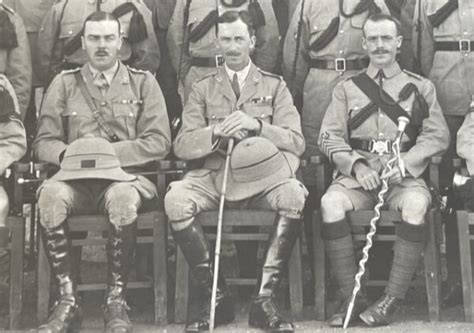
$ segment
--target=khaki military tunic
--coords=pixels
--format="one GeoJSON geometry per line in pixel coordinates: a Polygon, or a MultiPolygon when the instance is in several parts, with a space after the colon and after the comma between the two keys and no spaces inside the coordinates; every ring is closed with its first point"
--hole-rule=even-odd
{"type": "Polygon", "coordinates": [[[118,70],[106,94],[102,95],[98,88],[93,83],[92,75],[88,64],[77,70],[63,72],[55,78],[47,92],[41,111],[38,123],[38,131],[33,147],[35,154],[39,160],[59,165],[59,154],[65,150],[68,144],[78,138],[88,135],[100,136],[109,139],[106,133],[99,125],[95,119],[78,86],[75,77],[75,72],[79,71],[85,80],[86,86],[108,126],[116,133],[120,141],[112,143],[122,167],[135,169],[149,162],[164,158],[168,154],[171,144],[167,113],[163,97],[160,88],[151,73],[131,69],[120,63],[118,70]]]}
{"type": "MultiPolygon", "coordinates": [[[[474,0],[458,0],[458,9],[454,10],[439,27],[433,27],[430,22],[429,17],[439,11],[449,0],[423,0],[420,5],[421,11],[418,15],[418,2],[415,9],[415,24],[419,14],[422,28],[421,41],[421,63],[423,72],[435,84],[440,104],[444,114],[462,116],[467,114],[474,95],[474,56],[474,52],[446,51],[435,51],[435,43],[447,41],[458,42],[462,39],[474,42],[474,0]]],[[[413,43],[416,49],[418,36],[414,28],[413,43]]]]}
{"type": "MultiPolygon", "coordinates": [[[[330,0],[319,0],[317,1],[305,1],[303,9],[301,1],[294,14],[287,33],[283,52],[284,70],[284,76],[296,101],[302,99],[303,103],[302,114],[303,133],[307,144],[306,155],[310,156],[319,152],[317,142],[320,128],[325,111],[330,101],[331,93],[337,83],[356,72],[352,71],[338,72],[334,70],[324,70],[310,67],[310,59],[319,59],[333,61],[337,58],[342,58],[349,60],[366,58],[367,54],[362,47],[362,27],[369,15],[368,10],[351,18],[346,18],[339,13],[338,1],[330,0]],[[316,52],[310,49],[310,45],[315,42],[328,27],[333,19],[339,16],[340,22],[338,34],[326,47],[316,52]],[[304,11],[303,18],[302,33],[300,37],[300,49],[296,52],[298,25],[301,15],[301,10],[304,11]],[[295,79],[292,83],[295,54],[297,58],[297,63],[295,79]]],[[[352,13],[354,9],[361,0],[345,0],[343,6],[345,13],[352,13]]],[[[388,15],[389,11],[383,0],[376,0],[375,2],[382,12],[388,15]]],[[[315,183],[314,170],[305,176],[305,184],[315,183]]]]}
{"type": "Polygon", "coordinates": [[[64,45],[81,31],[85,19],[98,9],[97,1],[101,1],[99,5],[99,10],[110,12],[123,3],[132,2],[143,17],[146,27],[147,39],[133,44],[128,41],[130,20],[132,16],[132,11],[119,18],[124,41],[119,53],[120,59],[132,67],[153,72],[158,68],[160,61],[158,42],[153,29],[152,16],[151,12],[142,1],[137,0],[63,0],[51,8],[44,18],[38,37],[38,54],[41,80],[48,82],[61,70],[64,62],[76,65],[82,65],[86,63],[87,59],[85,51],[80,47],[70,55],[64,55],[64,45]]]}
{"type": "MultiPolygon", "coordinates": [[[[192,30],[202,22],[211,11],[217,9],[219,15],[230,10],[247,10],[249,4],[248,0],[238,7],[230,7],[225,5],[226,0],[192,0],[189,9],[189,20],[184,28],[184,11],[187,0],[177,0],[174,12],[170,23],[167,41],[172,62],[177,73],[181,71],[181,82],[184,86],[183,99],[183,103],[187,103],[186,102],[191,90],[192,83],[196,80],[216,71],[216,67],[197,67],[191,65],[191,58],[214,58],[220,54],[216,44],[216,25],[210,28],[201,39],[195,42],[189,41],[187,35],[183,37],[184,31],[192,30]]],[[[279,48],[279,34],[278,27],[271,0],[257,0],[265,16],[265,24],[256,30],[256,46],[252,58],[256,65],[266,71],[273,71],[277,65],[279,48]]]]}
{"type": "Polygon", "coordinates": [[[474,175],[474,112],[470,112],[465,118],[464,122],[457,134],[457,151],[460,157],[464,158],[470,175],[474,175]]]}
{"type": "Polygon", "coordinates": [[[0,49],[0,73],[5,75],[8,79],[13,87],[17,96],[21,114],[19,118],[24,119],[29,102],[31,89],[32,75],[30,49],[24,24],[20,16],[7,6],[0,4],[0,11],[6,12],[11,23],[13,23],[18,43],[17,47],[10,50],[4,49],[0,49]]]}
{"type": "MultiPolygon", "coordinates": [[[[337,85],[332,94],[332,100],[326,112],[321,129],[321,134],[319,144],[321,149],[338,171],[338,175],[334,182],[341,184],[348,188],[356,188],[361,186],[352,175],[353,166],[355,162],[360,160],[364,161],[373,169],[381,171],[389,159],[389,154],[382,155],[352,148],[350,144],[350,139],[377,140],[395,140],[397,133],[397,125],[380,108],[375,112],[357,128],[348,132],[348,120],[362,110],[366,105],[370,103],[370,99],[359,89],[350,78],[337,85]]],[[[444,154],[449,144],[449,134],[446,123],[437,100],[434,86],[430,81],[412,73],[402,71],[397,63],[383,71],[386,77],[383,83],[383,88],[394,100],[398,100],[399,93],[406,84],[411,83],[417,87],[419,92],[425,99],[429,108],[429,116],[423,120],[420,131],[413,146],[406,152],[402,156],[408,176],[420,182],[424,182],[420,178],[428,165],[432,156],[444,154]]],[[[412,117],[414,92],[410,97],[398,104],[412,117]]],[[[369,65],[366,75],[375,80],[378,70],[369,65]]],[[[404,134],[402,144],[413,140],[404,134]]]]}

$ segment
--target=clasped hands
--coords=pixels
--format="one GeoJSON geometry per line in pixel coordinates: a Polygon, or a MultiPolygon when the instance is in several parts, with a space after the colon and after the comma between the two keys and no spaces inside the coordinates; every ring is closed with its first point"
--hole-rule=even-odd
{"type": "Polygon", "coordinates": [[[220,123],[215,125],[213,129],[213,136],[216,138],[225,137],[229,138],[232,137],[238,140],[242,140],[247,137],[249,132],[251,131],[259,133],[261,129],[261,123],[256,119],[241,111],[235,111],[229,115],[220,123]]]}
{"type": "Polygon", "coordinates": [[[357,161],[353,167],[353,173],[356,179],[363,189],[367,191],[372,191],[378,189],[381,183],[385,179],[387,179],[389,184],[399,184],[402,182],[403,178],[401,170],[398,166],[393,167],[390,171],[384,172],[380,176],[377,171],[368,166],[365,162],[357,161]]]}

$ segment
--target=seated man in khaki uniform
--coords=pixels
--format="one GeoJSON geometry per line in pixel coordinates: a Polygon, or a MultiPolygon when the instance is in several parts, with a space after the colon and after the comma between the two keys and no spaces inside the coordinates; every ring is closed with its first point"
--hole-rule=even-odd
{"type": "MultiPolygon", "coordinates": [[[[6,169],[10,167],[12,163],[16,162],[22,158],[26,151],[26,133],[20,118],[21,116],[18,102],[12,85],[4,75],[0,73],[0,138],[0,177],[5,173],[6,169]]],[[[9,199],[0,178],[0,258],[6,253],[3,249],[8,245],[9,235],[9,230],[6,225],[6,221],[9,211],[9,199]]]]}
{"type": "MultiPolygon", "coordinates": [[[[239,141],[233,151],[230,160],[231,170],[227,190],[227,205],[236,208],[263,208],[278,212],[264,259],[263,267],[250,310],[249,324],[267,330],[288,332],[293,331],[293,325],[282,317],[275,303],[274,295],[300,230],[300,219],[307,191],[294,177],[304,145],[299,116],[285,83],[280,77],[263,71],[254,65],[250,59],[250,51],[255,45],[256,38],[247,11],[229,11],[218,17],[218,45],[225,58],[224,66],[195,83],[183,113],[183,125],[174,143],[174,151],[177,157],[186,160],[203,159],[205,164],[199,169],[189,171],[182,180],[171,183],[165,199],[165,209],[170,221],[174,236],[200,285],[207,295],[196,318],[188,321],[186,331],[191,332],[209,330],[210,299],[213,273],[209,247],[200,225],[195,223],[194,217],[202,211],[218,209],[226,150],[229,138],[239,141]]],[[[220,278],[217,292],[216,325],[232,321],[234,315],[224,279],[220,278]]]]}
{"type": "MultiPolygon", "coordinates": [[[[372,209],[378,200],[377,195],[380,189],[381,178],[387,179],[390,185],[385,201],[388,209],[401,211],[402,221],[398,227],[394,258],[390,276],[384,295],[368,308],[364,294],[360,293],[356,299],[352,318],[360,317],[368,326],[387,325],[398,308],[407,291],[423,250],[425,239],[425,215],[431,204],[431,194],[422,176],[432,156],[442,154],[449,144],[449,133],[436,97],[434,86],[430,81],[408,71],[402,71],[396,61],[396,53],[402,42],[400,26],[397,20],[390,16],[379,14],[369,17],[363,28],[363,46],[371,59],[367,70],[340,83],[334,89],[331,102],[324,117],[319,144],[321,149],[327,156],[337,172],[336,176],[321,201],[323,223],[322,232],[329,261],[342,297],[349,300],[354,284],[354,276],[357,271],[350,227],[346,219],[346,211],[372,209]],[[410,119],[400,146],[403,165],[396,166],[389,172],[381,174],[391,156],[391,144],[397,135],[397,124],[400,115],[410,119]]],[[[331,326],[342,326],[348,304],[347,300],[330,320],[331,326]]]]}
{"type": "MultiPolygon", "coordinates": [[[[163,158],[168,154],[171,145],[169,126],[165,103],[159,86],[151,73],[130,68],[118,60],[122,40],[120,34],[120,22],[111,13],[95,12],[84,21],[82,47],[87,55],[88,61],[82,68],[63,72],[54,79],[47,92],[40,115],[37,134],[33,149],[38,159],[58,166],[64,157],[60,172],[69,167],[67,159],[71,152],[67,150],[76,140],[89,136],[101,137],[110,142],[122,168],[135,171],[143,170],[147,163],[163,158]]],[[[145,200],[153,199],[156,195],[155,185],[140,175],[136,180],[112,177],[106,173],[101,181],[86,179],[78,181],[62,177],[45,181],[38,191],[38,204],[45,248],[60,288],[60,296],[47,322],[39,328],[40,332],[64,332],[70,330],[77,323],[80,312],[76,294],[76,282],[71,270],[73,265],[66,218],[72,214],[88,214],[101,212],[107,215],[110,221],[107,248],[108,269],[107,288],[104,304],[105,332],[131,332],[132,328],[126,310],[125,289],[135,249],[137,212],[145,200]]],[[[80,166],[85,175],[81,178],[87,178],[88,170],[95,169],[102,159],[92,158],[82,160],[80,166]]],[[[97,149],[94,145],[84,143],[88,149],[97,149]]],[[[109,167],[117,167],[113,162],[109,167]]]]}

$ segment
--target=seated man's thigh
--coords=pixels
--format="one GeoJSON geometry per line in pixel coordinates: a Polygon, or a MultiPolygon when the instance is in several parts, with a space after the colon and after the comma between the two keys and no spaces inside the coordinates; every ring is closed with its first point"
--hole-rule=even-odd
{"type": "Polygon", "coordinates": [[[175,222],[185,221],[190,219],[200,212],[210,210],[217,209],[219,202],[219,195],[215,189],[213,176],[213,172],[209,170],[200,169],[188,172],[182,180],[171,182],[165,197],[165,211],[170,221],[175,222]]]}
{"type": "Polygon", "coordinates": [[[405,178],[402,183],[393,187],[388,194],[386,201],[388,209],[393,210],[400,210],[402,215],[402,219],[407,222],[413,224],[420,224],[424,222],[425,215],[431,204],[431,194],[425,182],[421,179],[405,178]]]}
{"type": "Polygon", "coordinates": [[[301,217],[305,202],[308,192],[304,185],[296,179],[292,178],[283,181],[278,185],[252,199],[249,204],[249,208],[254,208],[274,210],[280,214],[289,218],[293,218],[297,219],[301,217]]]}
{"type": "Polygon", "coordinates": [[[136,187],[130,182],[113,182],[106,190],[103,196],[103,201],[101,205],[106,212],[108,213],[110,222],[115,225],[120,226],[128,225],[136,221],[138,214],[138,210],[142,204],[142,199],[136,187]]]}
{"type": "Polygon", "coordinates": [[[89,185],[89,181],[84,180],[67,182],[51,180],[45,180],[37,191],[38,205],[40,213],[40,223],[47,228],[57,227],[65,221],[68,215],[91,214],[97,211],[97,196],[94,196],[89,185]]]}

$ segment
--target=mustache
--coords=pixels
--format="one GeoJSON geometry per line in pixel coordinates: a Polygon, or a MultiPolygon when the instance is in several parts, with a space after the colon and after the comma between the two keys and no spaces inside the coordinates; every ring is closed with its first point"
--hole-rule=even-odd
{"type": "Polygon", "coordinates": [[[231,51],[227,52],[226,51],[226,55],[231,56],[239,56],[240,54],[239,52],[231,51]]]}
{"type": "Polygon", "coordinates": [[[110,53],[106,50],[99,50],[95,52],[95,55],[100,56],[106,56],[110,53]]]}
{"type": "Polygon", "coordinates": [[[388,50],[381,48],[379,48],[375,50],[371,53],[376,54],[384,54],[389,53],[388,50]]]}

